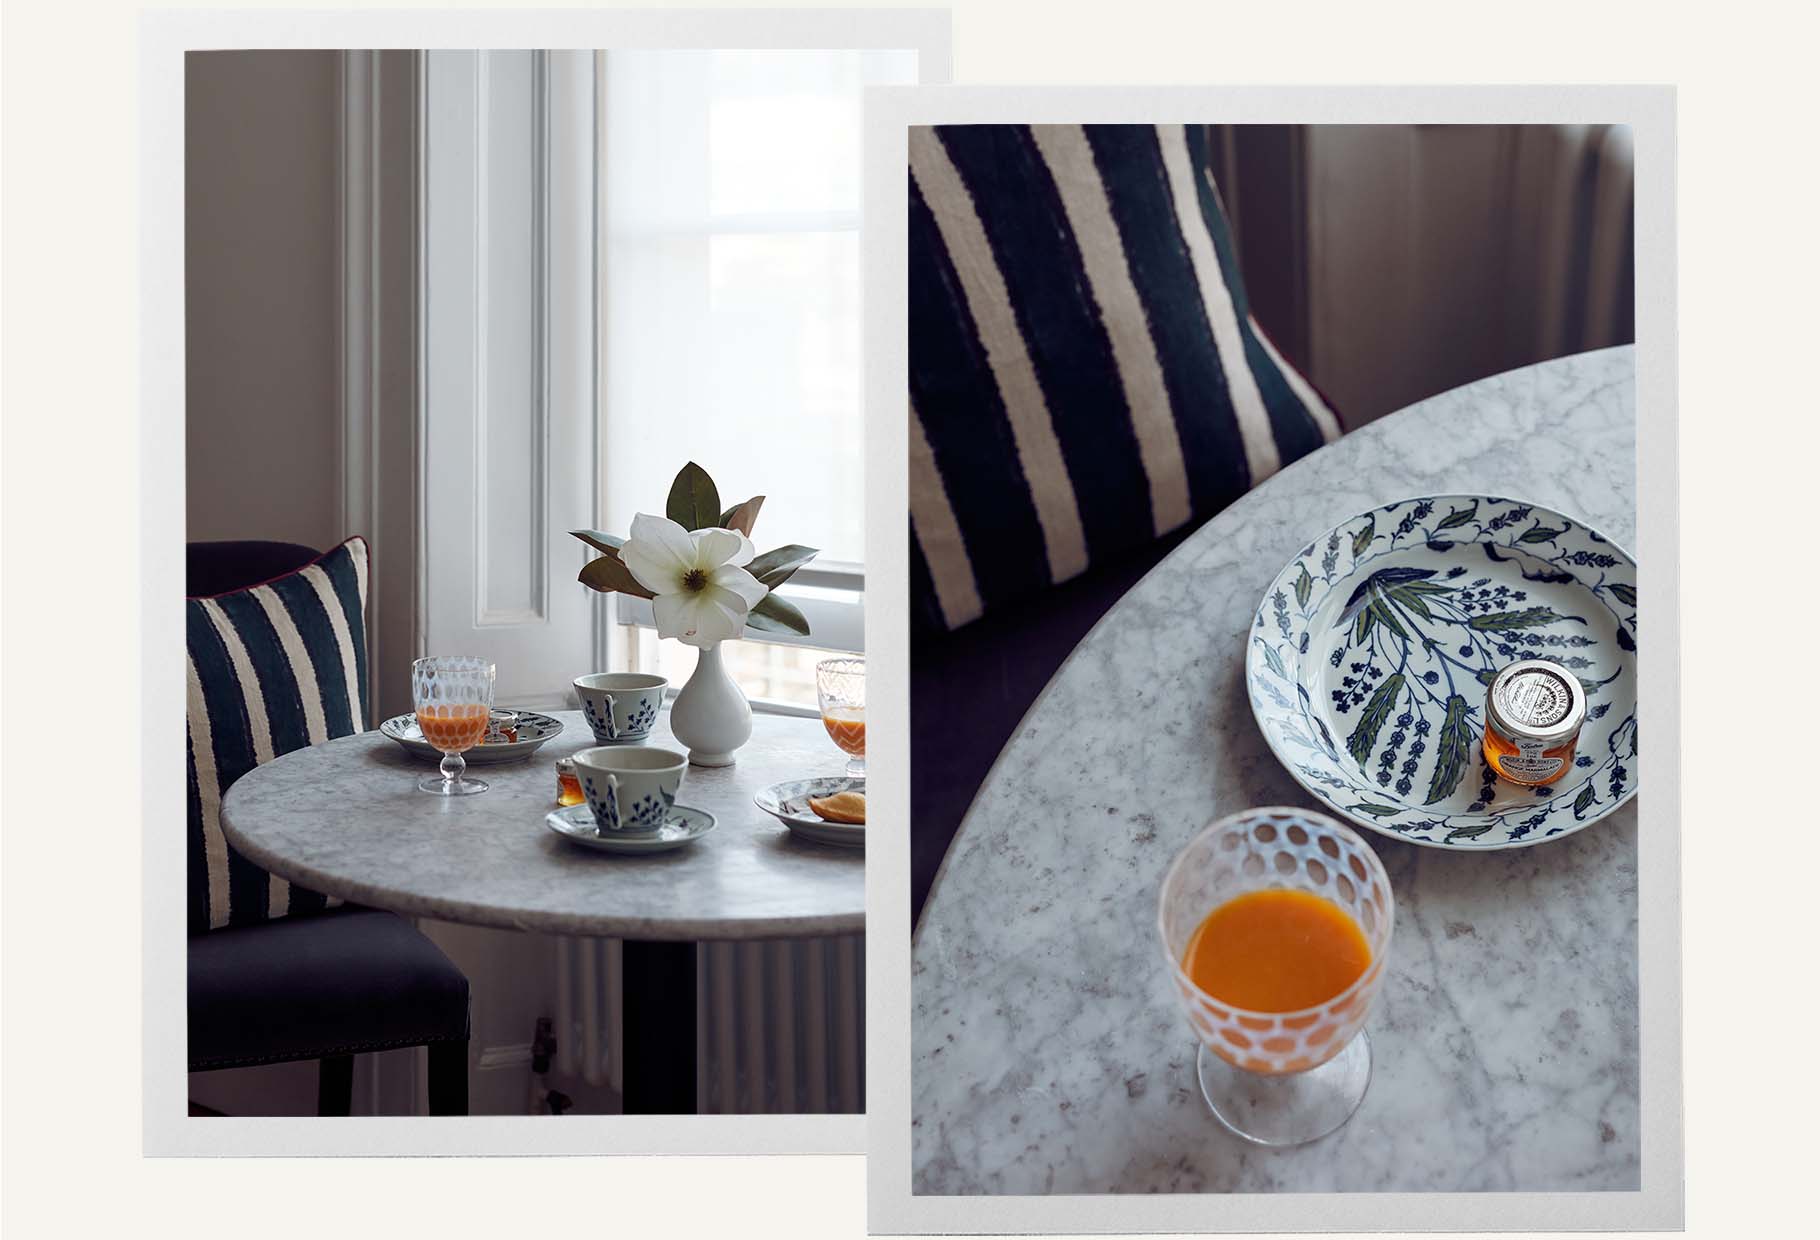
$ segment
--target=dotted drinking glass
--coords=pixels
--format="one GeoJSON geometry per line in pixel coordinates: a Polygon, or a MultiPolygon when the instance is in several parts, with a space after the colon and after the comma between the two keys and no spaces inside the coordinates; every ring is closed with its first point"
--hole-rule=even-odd
{"type": "Polygon", "coordinates": [[[415,660],[412,669],[413,703],[417,722],[424,739],[443,753],[439,776],[424,777],[417,785],[420,790],[440,796],[472,795],[488,790],[487,782],[463,777],[466,766],[462,753],[480,743],[489,728],[496,672],[494,664],[485,658],[470,656],[436,656],[415,660]]]}
{"type": "Polygon", "coordinates": [[[844,771],[849,777],[859,778],[865,775],[865,662],[863,658],[842,657],[823,660],[817,664],[816,675],[819,707],[824,725],[834,743],[850,757],[844,771]]]}
{"type": "Polygon", "coordinates": [[[1351,829],[1321,814],[1296,808],[1271,807],[1248,810],[1217,820],[1198,834],[1178,855],[1161,883],[1158,925],[1170,978],[1199,1043],[1196,1074],[1205,1100],[1219,1120],[1241,1137],[1266,1146],[1294,1146],[1326,1135],[1346,1123],[1364,1097],[1371,1075],[1371,1046],[1363,1028],[1382,981],[1395,913],[1390,882],[1375,853],[1351,829]],[[1289,1010],[1248,1010],[1200,988],[1187,968],[1190,949],[1213,951],[1213,942],[1197,948],[1193,940],[1211,914],[1243,896],[1271,890],[1306,893],[1324,899],[1352,922],[1370,950],[1362,971],[1344,989],[1319,1002],[1289,1010]]]}

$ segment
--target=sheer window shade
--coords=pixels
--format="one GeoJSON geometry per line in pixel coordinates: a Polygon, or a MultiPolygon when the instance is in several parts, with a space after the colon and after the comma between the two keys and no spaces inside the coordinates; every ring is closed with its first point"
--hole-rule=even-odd
{"type": "Polygon", "coordinates": [[[661,511],[670,480],[683,461],[694,459],[716,479],[727,504],[759,492],[768,496],[755,539],[761,548],[795,541],[821,547],[820,568],[858,567],[863,555],[863,428],[861,411],[859,238],[861,93],[866,85],[914,82],[914,52],[802,51],[630,51],[606,53],[602,183],[605,206],[602,287],[605,314],[603,516],[609,528],[626,529],[637,511],[661,511]]]}

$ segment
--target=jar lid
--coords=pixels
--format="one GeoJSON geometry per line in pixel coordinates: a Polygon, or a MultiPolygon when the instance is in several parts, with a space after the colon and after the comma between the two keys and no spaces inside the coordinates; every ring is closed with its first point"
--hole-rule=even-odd
{"type": "Polygon", "coordinates": [[[564,757],[556,759],[555,766],[559,774],[574,774],[576,771],[575,763],[572,757],[564,757]]]}
{"type": "Polygon", "coordinates": [[[1490,685],[1487,702],[1487,723],[1501,734],[1513,740],[1528,740],[1546,743],[1563,742],[1579,731],[1586,717],[1586,699],[1578,678],[1547,660],[1527,660],[1510,665],[1499,672],[1490,685]]]}

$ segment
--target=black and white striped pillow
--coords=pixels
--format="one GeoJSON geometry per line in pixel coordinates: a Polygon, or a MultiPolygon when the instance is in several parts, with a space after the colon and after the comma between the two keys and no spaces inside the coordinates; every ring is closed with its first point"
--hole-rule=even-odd
{"type": "Polygon", "coordinates": [[[948,630],[1215,512],[1278,469],[1339,435],[1339,422],[1310,384],[1278,355],[1251,315],[1199,126],[956,125],[909,130],[909,361],[913,593],[921,622],[948,630]]]}
{"type": "Polygon", "coordinates": [[[226,843],[219,821],[220,802],[232,783],[254,767],[292,750],[365,729],[367,669],[365,621],[368,563],[366,541],[356,536],[297,571],[247,589],[187,601],[188,845],[189,926],[191,933],[323,909],[330,903],[323,895],[290,884],[255,865],[226,843]]]}

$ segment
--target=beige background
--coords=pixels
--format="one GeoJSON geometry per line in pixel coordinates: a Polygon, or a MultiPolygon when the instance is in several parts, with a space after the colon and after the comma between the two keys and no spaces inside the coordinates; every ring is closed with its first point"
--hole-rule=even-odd
{"type": "MultiPolygon", "coordinates": [[[[1447,3],[1309,6],[1309,11],[1128,0],[1114,7],[1071,0],[953,0],[959,80],[1123,81],[1598,80],[1682,82],[1682,383],[1687,471],[1682,554],[1737,579],[1772,579],[1786,550],[1780,540],[1733,538],[1740,512],[1762,527],[1802,528],[1812,452],[1765,450],[1770,426],[1804,387],[1792,360],[1811,355],[1814,163],[1796,158],[1795,120],[1811,111],[1810,45],[1774,25],[1782,5],[1733,3],[1723,24],[1692,27],[1654,3],[1535,5],[1520,15],[1447,3]]],[[[5,1223],[25,1235],[67,1230],[76,1210],[91,1227],[159,1233],[201,1218],[256,1220],[261,1237],[320,1236],[326,1210],[347,1233],[510,1235],[537,1224],[664,1228],[665,1233],[844,1238],[862,1233],[864,1167],[860,1158],[686,1159],[144,1160],[140,1158],[140,856],[130,841],[82,855],[80,897],[59,880],[73,865],[68,833],[49,829],[94,775],[94,754],[10,711],[4,719],[4,833],[5,1223]]],[[[4,552],[9,581],[4,628],[7,701],[62,701],[71,669],[120,646],[130,584],[121,607],[46,605],[95,597],[98,559],[123,583],[145,566],[175,579],[176,563],[145,564],[140,553],[139,300],[137,4],[9,5],[4,52],[5,199],[4,552]],[[81,462],[84,503],[71,504],[68,462],[81,462]]],[[[1808,902],[1794,898],[1805,871],[1764,867],[1739,830],[1789,820],[1780,780],[1736,778],[1763,768],[1762,738],[1795,734],[1807,700],[1758,679],[1741,682],[1722,652],[1739,600],[1718,589],[1687,591],[1684,604],[1686,737],[1686,844],[1689,1235],[1782,1235],[1810,1178],[1811,1093],[1739,1087],[1730,1016],[1737,994],[1773,984],[1783,959],[1751,950],[1766,935],[1801,941],[1808,902]]],[[[110,755],[110,772],[129,789],[139,779],[140,747],[130,732],[110,755]]],[[[129,639],[117,692],[131,710],[137,694],[129,639]]],[[[457,22],[399,21],[458,35],[457,22]]]]}

